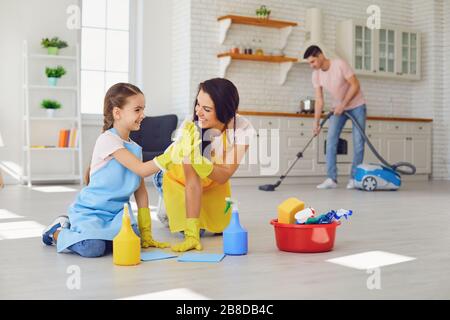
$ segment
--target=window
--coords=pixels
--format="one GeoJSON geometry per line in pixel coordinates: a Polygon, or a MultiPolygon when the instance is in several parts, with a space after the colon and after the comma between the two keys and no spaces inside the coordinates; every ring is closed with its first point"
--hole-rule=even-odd
{"type": "Polygon", "coordinates": [[[81,52],[81,112],[87,114],[103,114],[103,99],[105,94],[109,87],[118,82],[129,82],[130,22],[130,0],[82,0],[82,7],[81,52]]]}

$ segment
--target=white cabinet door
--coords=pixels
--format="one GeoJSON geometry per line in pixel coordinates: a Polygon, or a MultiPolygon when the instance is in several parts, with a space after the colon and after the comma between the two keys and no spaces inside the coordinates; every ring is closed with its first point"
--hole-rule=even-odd
{"type": "MultiPolygon", "coordinates": [[[[298,132],[296,133],[284,133],[282,137],[284,149],[282,152],[283,156],[282,157],[283,160],[282,165],[283,170],[287,170],[294,162],[297,158],[297,154],[302,151],[312,137],[307,135],[303,132],[298,132]]],[[[311,143],[305,151],[302,158],[297,161],[297,162],[290,172],[290,175],[294,176],[297,175],[311,175],[314,173],[316,160],[316,154],[317,152],[316,147],[317,145],[311,142],[311,143]]]]}
{"type": "Polygon", "coordinates": [[[374,72],[374,34],[372,30],[365,26],[356,24],[354,26],[354,49],[354,66],[355,72],[370,73],[374,72]]]}
{"type": "Polygon", "coordinates": [[[377,68],[376,66],[377,73],[387,75],[395,75],[396,71],[396,30],[392,28],[382,28],[384,29],[379,29],[376,35],[376,39],[375,43],[377,56],[377,68]]]}
{"type": "Polygon", "coordinates": [[[403,161],[407,161],[409,152],[407,147],[407,143],[406,137],[401,135],[397,136],[390,135],[392,136],[385,136],[386,147],[384,156],[388,163],[392,164],[396,162],[403,161]]]}
{"type": "MultiPolygon", "coordinates": [[[[385,137],[382,136],[378,134],[366,133],[371,143],[381,156],[384,156],[383,152],[385,148],[384,145],[385,137]]],[[[369,147],[368,144],[365,144],[364,157],[363,163],[380,163],[380,161],[376,157],[369,147]]]]}
{"type": "Polygon", "coordinates": [[[416,166],[417,173],[431,173],[431,142],[429,137],[423,136],[414,135],[410,137],[407,137],[407,141],[409,145],[408,148],[410,152],[408,159],[409,162],[416,166]]]}
{"type": "Polygon", "coordinates": [[[420,62],[421,58],[420,54],[421,48],[420,33],[416,32],[412,32],[407,30],[399,30],[397,40],[399,51],[397,57],[398,61],[397,74],[402,77],[408,79],[420,79],[421,70],[421,66],[420,62]]]}

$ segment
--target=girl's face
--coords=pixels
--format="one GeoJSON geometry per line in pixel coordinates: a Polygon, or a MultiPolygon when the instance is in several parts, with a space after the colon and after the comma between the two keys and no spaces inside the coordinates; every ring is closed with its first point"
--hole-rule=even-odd
{"type": "Polygon", "coordinates": [[[200,90],[197,98],[197,102],[195,108],[195,112],[198,118],[200,128],[205,129],[213,128],[217,129],[222,130],[225,124],[219,121],[217,117],[214,103],[211,98],[207,93],[202,90],[200,90]]]}
{"type": "Polygon", "coordinates": [[[125,129],[131,131],[136,131],[140,129],[140,125],[142,121],[145,117],[144,113],[145,105],[145,99],[142,94],[138,94],[133,96],[128,97],[125,105],[121,108],[114,108],[113,112],[114,114],[114,121],[125,129]]]}

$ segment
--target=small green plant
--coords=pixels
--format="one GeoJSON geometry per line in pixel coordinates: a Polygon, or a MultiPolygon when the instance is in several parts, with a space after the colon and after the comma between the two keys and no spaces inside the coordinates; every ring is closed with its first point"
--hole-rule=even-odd
{"type": "Polygon", "coordinates": [[[41,104],[42,108],[47,109],[59,109],[63,106],[58,102],[53,100],[45,99],[41,102],[41,104]]]}
{"type": "Polygon", "coordinates": [[[264,5],[263,5],[258,9],[256,11],[257,18],[268,19],[270,15],[271,11],[272,10],[268,10],[268,8],[264,5]]]}
{"type": "Polygon", "coordinates": [[[42,39],[41,44],[44,48],[54,47],[59,49],[64,48],[68,46],[67,42],[64,41],[59,39],[58,37],[54,37],[50,39],[46,38],[42,39]]]}
{"type": "Polygon", "coordinates": [[[66,69],[65,71],[64,67],[58,65],[56,68],[52,68],[46,67],[45,74],[46,72],[47,77],[52,78],[60,78],[64,75],[66,74],[66,69]]]}

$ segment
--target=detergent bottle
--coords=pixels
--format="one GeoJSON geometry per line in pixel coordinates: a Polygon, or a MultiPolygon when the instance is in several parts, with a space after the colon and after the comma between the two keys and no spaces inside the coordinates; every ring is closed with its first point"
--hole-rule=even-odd
{"type": "Polygon", "coordinates": [[[223,235],[224,253],[228,255],[243,255],[247,254],[248,250],[248,235],[247,230],[242,227],[239,220],[239,216],[237,204],[236,202],[229,198],[226,198],[227,205],[225,211],[225,215],[229,210],[232,206],[232,214],[230,222],[227,228],[224,230],[223,235]]]}
{"type": "Polygon", "coordinates": [[[136,235],[131,226],[131,220],[129,211],[128,204],[124,204],[124,208],[123,213],[121,230],[119,232],[113,240],[113,260],[114,264],[122,266],[131,266],[136,265],[140,263],[140,238],[136,235]]]}

